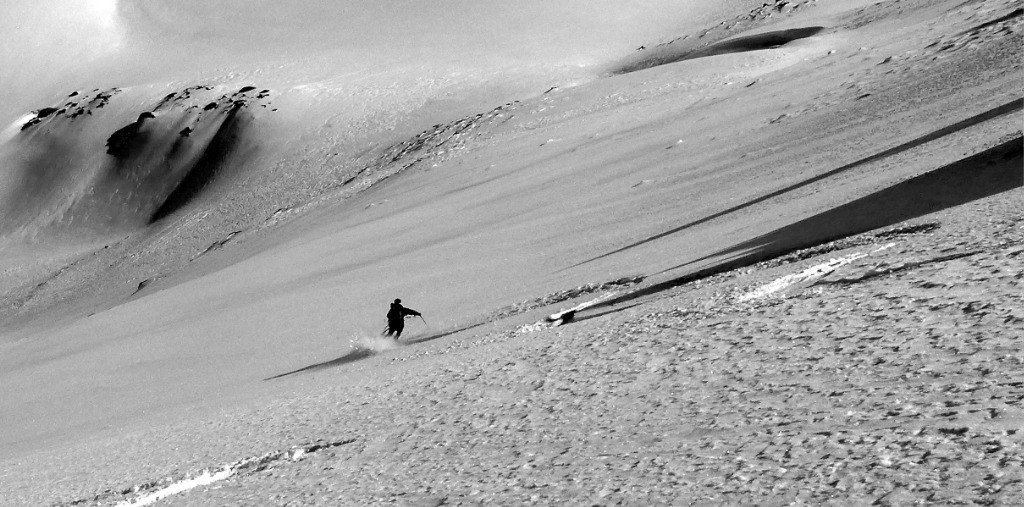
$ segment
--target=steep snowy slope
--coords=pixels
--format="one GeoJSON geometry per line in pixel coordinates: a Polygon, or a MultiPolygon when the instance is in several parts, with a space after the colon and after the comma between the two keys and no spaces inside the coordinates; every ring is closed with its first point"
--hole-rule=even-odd
{"type": "MultiPolygon", "coordinates": [[[[214,420],[222,407],[260,407],[318,390],[317,380],[263,381],[308,367],[338,361],[379,330],[387,303],[396,297],[425,314],[432,328],[410,323],[409,342],[510,325],[497,320],[564,290],[625,279],[616,289],[644,278],[633,300],[678,285],[697,275],[922,215],[1021,186],[1020,12],[1012,2],[820,2],[693,3],[693,12],[658,4],[611,4],[595,10],[534,3],[513,14],[460,3],[463,18],[403,11],[398,3],[352,10],[337,4],[290,19],[269,2],[228,14],[199,3],[145,3],[116,11],[128,43],[121,72],[112,60],[95,64],[95,84],[79,84],[54,94],[17,122],[3,143],[4,331],[0,338],[0,403],[1,449],[12,459],[41,459],[82,439],[104,439],[174,421],[214,420]],[[366,38],[354,38],[334,26],[360,27],[366,38]],[[397,23],[379,31],[365,16],[397,23]],[[205,20],[185,31],[182,18],[205,20]],[[321,19],[316,37],[304,30],[321,19]]],[[[215,448],[226,453],[248,437],[239,433],[215,448]]],[[[170,457],[201,451],[164,449],[170,457]]]]}
{"type": "MultiPolygon", "coordinates": [[[[0,138],[0,240],[3,300],[0,304],[5,392],[27,404],[4,413],[8,439],[32,447],[21,430],[48,433],[58,427],[120,418],[107,402],[132,392],[131,412],[191,399],[231,378],[265,375],[275,364],[256,365],[286,349],[296,353],[377,327],[379,303],[401,293],[424,301],[429,293],[432,314],[449,316],[453,325],[519,294],[496,295],[476,308],[461,309],[447,302],[494,291],[492,284],[474,288],[437,265],[520,276],[493,256],[507,244],[481,244],[473,237],[486,223],[466,223],[453,232],[439,222],[451,209],[443,187],[402,198],[403,192],[380,199],[407,206],[428,225],[408,230],[410,219],[381,207],[359,214],[379,193],[366,194],[325,220],[329,227],[357,234],[320,242],[288,222],[317,205],[350,196],[428,156],[436,158],[477,131],[496,129],[511,117],[511,100],[598,78],[606,63],[638,43],[704,22],[748,2],[645,2],[484,4],[462,1],[443,5],[397,2],[284,3],[280,2],[89,2],[86,10],[71,2],[53,1],[5,6],[4,25],[12,34],[3,52],[5,97],[0,112],[5,127],[0,138]],[[265,251],[274,265],[237,263],[265,251]],[[422,251],[432,245],[446,248],[442,257],[422,251]],[[471,242],[449,251],[448,239],[471,242]],[[232,264],[247,274],[221,270],[232,264]]],[[[486,222],[499,222],[519,199],[501,205],[486,222]]],[[[471,174],[438,178],[459,189],[471,174]]]]}

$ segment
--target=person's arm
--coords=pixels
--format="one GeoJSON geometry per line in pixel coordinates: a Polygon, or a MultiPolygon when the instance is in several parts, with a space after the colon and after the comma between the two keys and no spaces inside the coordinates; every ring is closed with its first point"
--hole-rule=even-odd
{"type": "Polygon", "coordinates": [[[420,316],[422,315],[418,312],[414,310],[408,308],[404,308],[404,314],[407,315],[420,316]]]}

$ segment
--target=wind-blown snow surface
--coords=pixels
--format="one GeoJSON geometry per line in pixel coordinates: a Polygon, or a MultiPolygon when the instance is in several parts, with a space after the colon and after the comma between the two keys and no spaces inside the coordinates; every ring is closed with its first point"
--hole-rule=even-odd
{"type": "MultiPolygon", "coordinates": [[[[402,3],[321,4],[320,10],[296,11],[271,2],[223,3],[137,2],[109,11],[112,37],[86,59],[60,44],[33,51],[30,42],[4,57],[24,68],[34,54],[47,64],[8,78],[19,89],[34,76],[41,86],[3,103],[10,125],[2,145],[3,333],[0,337],[0,449],[10,478],[19,460],[177,419],[210,417],[221,405],[242,406],[316,387],[316,381],[287,374],[357,359],[349,340],[379,332],[388,302],[398,296],[430,322],[409,321],[409,341],[487,330],[504,308],[578,286],[645,274],[650,278],[635,297],[679,284],[685,277],[896,222],[1019,186],[1020,136],[1020,19],[1012,2],[780,2],[763,8],[760,2],[732,2],[578,3],[531,2],[514,5],[402,3]]],[[[75,28],[85,34],[103,23],[82,21],[75,28]]]]}
{"type": "MultiPolygon", "coordinates": [[[[461,0],[442,4],[418,2],[88,2],[88,6],[53,0],[5,5],[0,21],[9,35],[0,62],[4,91],[0,119],[6,126],[0,140],[0,228],[7,328],[3,341],[5,391],[21,400],[3,413],[6,442],[29,448],[39,435],[91,421],[119,419],[126,413],[170,406],[240,379],[231,370],[262,378],[282,363],[273,360],[253,369],[255,357],[274,357],[281,346],[294,352],[337,345],[337,337],[378,328],[380,302],[401,295],[440,319],[457,314],[443,294],[462,293],[458,299],[492,290],[457,288],[464,283],[432,265],[460,252],[446,242],[488,227],[489,219],[446,232],[407,229],[410,219],[391,211],[358,227],[366,232],[340,243],[319,232],[304,239],[287,239],[268,251],[280,266],[239,264],[245,274],[217,270],[224,265],[182,270],[203,254],[287,216],[292,208],[359,175],[391,146],[426,128],[546,90],[594,79],[611,59],[643,41],[698,24],[744,2],[549,2],[485,3],[461,0]],[[176,290],[124,305],[120,303],[173,272],[193,281],[176,290]],[[144,397],[113,407],[86,394],[103,384],[144,397]],[[149,390],[149,385],[177,386],[160,395],[149,390]],[[72,408],[67,417],[53,417],[56,407],[72,408]],[[187,386],[178,381],[186,377],[200,382],[187,386]],[[61,379],[74,379],[70,391],[61,379]]],[[[436,199],[416,191],[380,208],[426,205],[415,217],[436,214],[436,199]]],[[[478,270],[510,272],[477,249],[478,270]]],[[[368,185],[380,177],[370,171],[354,184],[368,185]]],[[[495,124],[513,115],[497,111],[488,117],[495,124]]]]}

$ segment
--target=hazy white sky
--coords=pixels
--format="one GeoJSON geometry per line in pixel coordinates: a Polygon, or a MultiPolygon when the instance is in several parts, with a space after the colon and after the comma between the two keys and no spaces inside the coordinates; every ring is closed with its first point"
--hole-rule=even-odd
{"type": "Polygon", "coordinates": [[[125,41],[125,32],[118,21],[116,0],[0,0],[0,32],[6,37],[0,48],[0,99],[0,120],[15,112],[23,112],[27,102],[37,100],[48,92],[50,83],[66,79],[65,75],[80,71],[94,61],[116,53],[121,50],[125,41]]]}
{"type": "Polygon", "coordinates": [[[725,4],[744,0],[458,0],[419,1],[403,0],[45,0],[0,0],[0,31],[8,36],[0,49],[0,120],[9,120],[77,88],[113,86],[194,76],[227,68],[270,67],[282,61],[322,73],[371,71],[402,65],[424,71],[456,65],[466,69],[510,70],[530,65],[533,69],[593,65],[688,23],[700,23],[700,18],[725,4]]]}

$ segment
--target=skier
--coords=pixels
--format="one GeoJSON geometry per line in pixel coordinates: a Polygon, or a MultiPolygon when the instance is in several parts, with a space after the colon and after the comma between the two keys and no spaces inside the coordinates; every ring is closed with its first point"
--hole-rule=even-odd
{"type": "Polygon", "coordinates": [[[387,314],[388,324],[386,331],[386,336],[394,336],[396,341],[399,339],[404,327],[404,318],[407,316],[418,316],[422,317],[420,313],[414,310],[401,306],[401,299],[395,299],[393,303],[390,305],[390,309],[387,314]]]}

